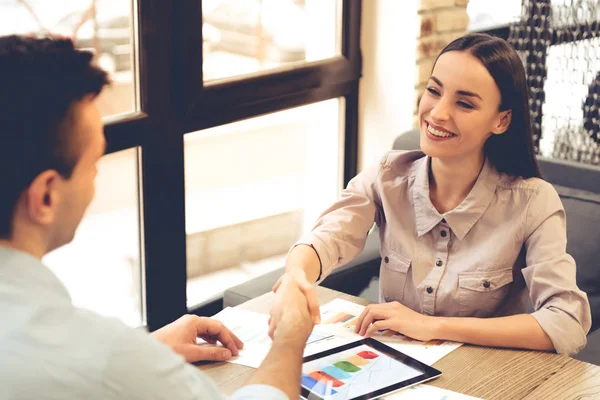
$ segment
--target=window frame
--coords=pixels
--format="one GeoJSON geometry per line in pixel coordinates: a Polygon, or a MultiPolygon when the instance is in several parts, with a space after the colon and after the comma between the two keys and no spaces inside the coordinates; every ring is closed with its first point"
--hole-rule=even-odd
{"type": "MultiPolygon", "coordinates": [[[[187,285],[186,262],[184,139],[186,133],[339,97],[345,97],[345,123],[343,187],[357,172],[358,146],[358,94],[362,65],[360,46],[361,0],[342,0],[342,38],[341,55],[330,59],[305,64],[293,69],[266,71],[261,75],[220,84],[203,85],[202,76],[202,0],[165,1],[161,0],[137,0],[136,14],[139,67],[138,80],[140,111],[106,123],[107,154],[135,147],[140,147],[141,161],[140,226],[141,252],[145,318],[148,329],[152,331],[166,325],[189,311],[186,304],[187,285]]],[[[222,306],[222,299],[217,299],[191,311],[201,314],[214,313],[222,306]]]]}

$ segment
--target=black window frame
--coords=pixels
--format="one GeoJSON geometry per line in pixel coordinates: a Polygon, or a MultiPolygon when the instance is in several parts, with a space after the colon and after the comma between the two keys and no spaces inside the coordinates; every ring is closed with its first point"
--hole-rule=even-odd
{"type": "MultiPolygon", "coordinates": [[[[145,299],[145,321],[149,330],[155,330],[189,312],[186,301],[187,287],[186,258],[184,134],[269,113],[340,97],[345,98],[344,187],[357,172],[358,144],[358,95],[362,64],[360,48],[360,28],[362,0],[342,0],[342,55],[331,59],[310,63],[291,69],[268,71],[261,75],[220,84],[204,85],[202,78],[202,11],[201,0],[137,0],[139,79],[140,112],[106,123],[107,154],[136,147],[141,149],[141,172],[140,215],[143,280],[145,299]]],[[[220,306],[218,300],[208,305],[212,312],[220,306]]],[[[191,312],[205,313],[208,308],[196,309],[191,312]]]]}

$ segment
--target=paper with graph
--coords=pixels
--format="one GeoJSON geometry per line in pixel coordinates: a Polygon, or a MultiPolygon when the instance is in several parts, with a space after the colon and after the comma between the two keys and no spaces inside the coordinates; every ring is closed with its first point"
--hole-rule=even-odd
{"type": "MultiPolygon", "coordinates": [[[[432,340],[427,342],[423,342],[415,340],[393,331],[383,331],[375,334],[373,338],[397,350],[426,364],[431,365],[462,345],[462,343],[458,343],[440,340],[432,340]]],[[[363,311],[365,307],[342,299],[336,299],[320,307],[321,308],[322,326],[330,325],[331,327],[325,331],[339,337],[345,337],[355,340],[359,340],[363,337],[354,333],[354,329],[356,325],[356,321],[363,311]]]]}
{"type": "MultiPolygon", "coordinates": [[[[320,307],[322,323],[316,326],[308,340],[304,357],[362,339],[364,338],[354,333],[355,322],[365,307],[342,299],[336,299],[320,307]]],[[[271,340],[268,335],[268,315],[229,307],[212,317],[220,321],[239,337],[245,344],[238,357],[234,357],[230,362],[257,368],[265,358],[271,346],[271,340]]],[[[373,338],[426,364],[431,365],[461,345],[460,343],[436,340],[425,342],[417,341],[392,331],[384,331],[376,334],[373,338]]]]}
{"type": "MultiPolygon", "coordinates": [[[[212,318],[220,321],[243,341],[244,347],[240,352],[239,356],[233,358],[228,362],[258,368],[268,353],[271,347],[271,340],[268,335],[268,315],[243,310],[229,307],[212,317],[212,318]]],[[[313,331],[309,338],[305,350],[304,357],[349,343],[356,340],[345,336],[340,337],[328,332],[328,326],[321,329],[317,326],[313,331]]],[[[199,339],[198,343],[202,344],[204,342],[199,339]]]]}

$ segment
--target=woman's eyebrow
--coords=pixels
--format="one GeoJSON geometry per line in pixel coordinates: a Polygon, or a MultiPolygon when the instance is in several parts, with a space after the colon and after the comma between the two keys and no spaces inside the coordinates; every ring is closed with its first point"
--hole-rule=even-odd
{"type": "MultiPolygon", "coordinates": [[[[480,99],[481,100],[482,100],[481,96],[476,93],[468,91],[463,90],[459,90],[458,89],[457,94],[470,97],[475,97],[480,99]]],[[[430,79],[432,80],[441,87],[443,87],[443,83],[437,78],[435,76],[431,76],[430,79]]]]}

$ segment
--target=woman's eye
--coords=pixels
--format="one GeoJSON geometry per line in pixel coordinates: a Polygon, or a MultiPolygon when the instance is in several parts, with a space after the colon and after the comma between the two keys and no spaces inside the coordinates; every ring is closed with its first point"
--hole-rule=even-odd
{"type": "Polygon", "coordinates": [[[469,109],[473,109],[474,107],[467,103],[460,101],[457,103],[462,107],[469,109]]]}
{"type": "Polygon", "coordinates": [[[427,91],[434,95],[438,96],[439,94],[439,93],[436,89],[429,87],[428,86],[427,91]]]}

